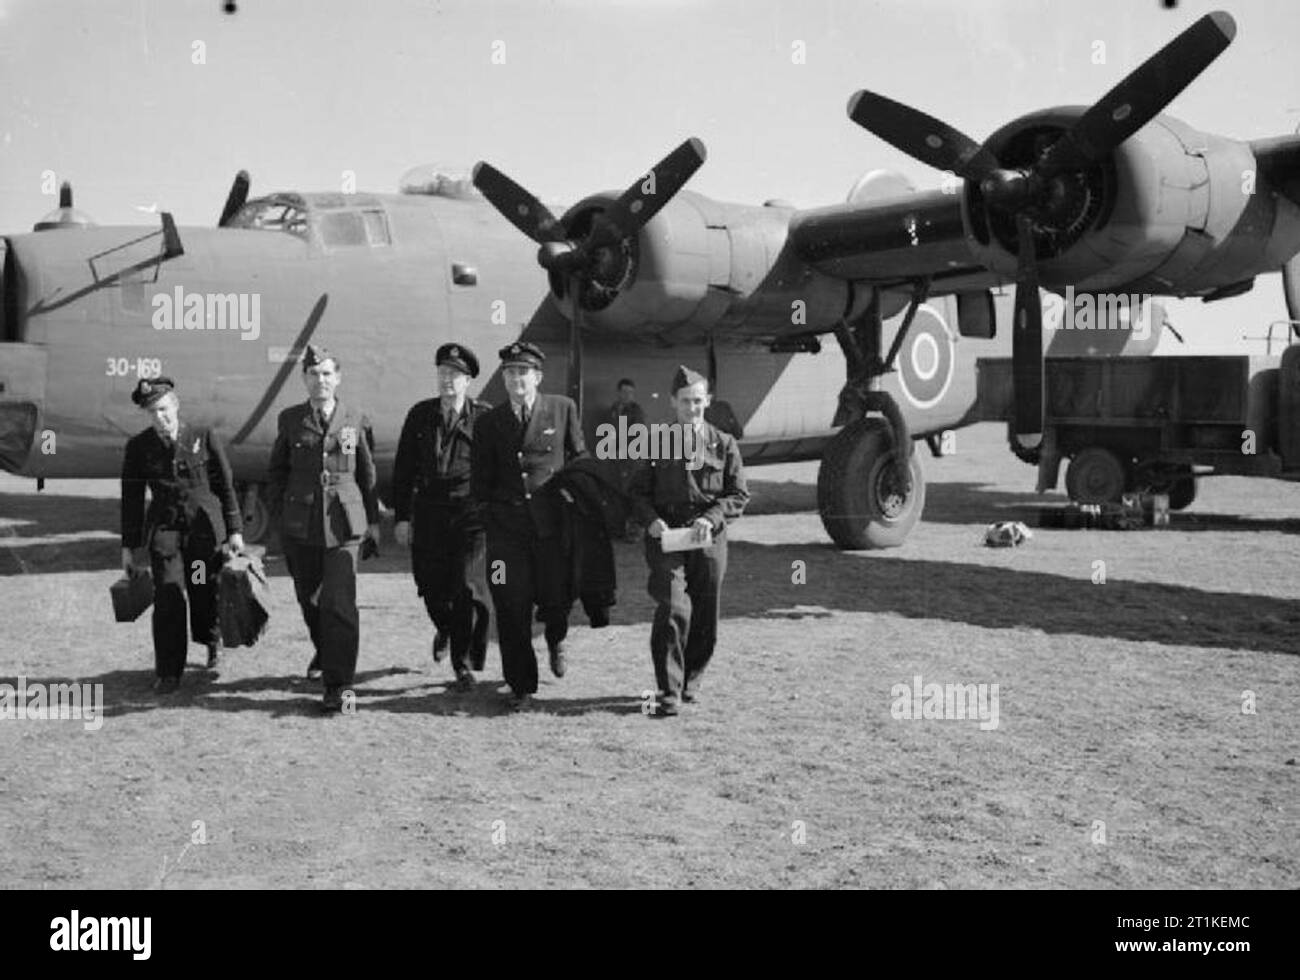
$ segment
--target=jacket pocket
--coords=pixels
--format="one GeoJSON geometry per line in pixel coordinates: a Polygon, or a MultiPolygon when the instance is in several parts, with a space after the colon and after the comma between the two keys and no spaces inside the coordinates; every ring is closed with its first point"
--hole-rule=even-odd
{"type": "Polygon", "coordinates": [[[707,452],[697,459],[697,467],[694,471],[694,476],[697,487],[703,494],[720,494],[724,487],[724,460],[713,453],[707,452]]]}
{"type": "Polygon", "coordinates": [[[285,497],[281,518],[281,532],[283,536],[295,538],[306,538],[308,534],[308,526],[311,507],[311,497],[292,492],[288,492],[285,497]]]}

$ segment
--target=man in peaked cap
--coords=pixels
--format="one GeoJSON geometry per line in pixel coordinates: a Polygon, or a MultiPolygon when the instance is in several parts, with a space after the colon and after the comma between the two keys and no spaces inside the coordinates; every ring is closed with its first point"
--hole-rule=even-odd
{"type": "Polygon", "coordinates": [[[471,382],[479,373],[479,363],[473,352],[462,344],[448,343],[438,347],[435,355],[438,396],[418,402],[410,409],[403,424],[394,465],[393,486],[396,542],[411,546],[412,568],[417,588],[436,631],[433,646],[433,661],[441,661],[449,648],[458,691],[468,691],[473,687],[474,674],[484,668],[490,616],[485,572],[486,541],[480,506],[470,494],[470,470],[476,423],[491,407],[466,396],[471,382]]]}
{"type": "Polygon", "coordinates": [[[688,428],[682,458],[644,462],[630,485],[633,512],[646,527],[645,553],[650,572],[647,589],[657,605],[651,632],[651,653],[659,692],[655,714],[662,716],[678,715],[680,701],[696,701],[702,678],[714,652],[720,608],[721,586],[727,563],[726,526],[742,514],[749,498],[737,440],[705,420],[704,414],[710,400],[707,378],[684,366],[677,369],[672,382],[673,402],[678,424],[688,428]],[[665,552],[661,544],[664,532],[671,528],[690,528],[696,543],[708,545],[690,550],[665,552]]]}
{"type": "Polygon", "coordinates": [[[568,573],[558,539],[560,520],[555,503],[537,492],[572,459],[587,455],[578,410],[571,398],[538,392],[545,355],[534,343],[518,341],[498,351],[509,400],[486,413],[477,425],[472,459],[471,494],[486,505],[485,519],[489,584],[496,612],[504,675],[512,693],[512,708],[523,711],[539,685],[536,658],[532,643],[533,611],[544,624],[551,669],[557,678],[566,671],[564,642],[568,632],[568,573]]]}
{"type": "Polygon", "coordinates": [[[126,446],[121,476],[121,538],[123,567],[129,575],[151,568],[154,588],[152,623],[156,675],[153,688],[164,695],[176,691],[186,663],[186,627],[187,597],[191,640],[207,645],[207,667],[217,666],[220,637],[217,598],[218,575],[221,563],[219,547],[223,542],[235,550],[243,550],[242,517],[223,445],[214,430],[181,422],[179,401],[171,378],[140,379],[131,400],[150,417],[151,426],[130,439],[126,446]],[[145,507],[146,486],[151,497],[147,513],[145,507]]]}
{"type": "Polygon", "coordinates": [[[342,373],[338,359],[326,349],[310,344],[302,357],[302,376],[309,400],[281,411],[269,467],[268,501],[273,518],[279,521],[283,550],[315,652],[307,675],[323,675],[325,691],[321,709],[327,714],[342,711],[344,692],[354,681],[359,645],[359,616],[356,603],[356,567],[361,539],[379,540],[378,507],[375,491],[376,474],[372,456],[373,438],[366,415],[335,397],[342,373]]]}

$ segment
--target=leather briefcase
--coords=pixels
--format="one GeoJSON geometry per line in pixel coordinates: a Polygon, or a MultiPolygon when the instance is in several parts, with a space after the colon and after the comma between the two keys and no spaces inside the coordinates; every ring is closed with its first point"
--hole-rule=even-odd
{"type": "Polygon", "coordinates": [[[152,574],[146,571],[136,575],[125,575],[114,583],[110,589],[116,622],[133,622],[152,605],[154,597],[152,574]]]}

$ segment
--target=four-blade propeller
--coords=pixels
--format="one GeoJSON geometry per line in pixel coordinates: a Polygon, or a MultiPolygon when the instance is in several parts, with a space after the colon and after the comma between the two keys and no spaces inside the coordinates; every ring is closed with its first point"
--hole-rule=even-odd
{"type": "Polygon", "coordinates": [[[473,183],[503,216],[540,246],[537,260],[547,270],[579,281],[590,278],[609,259],[608,252],[636,236],[639,231],[680,190],[707,158],[704,143],[691,137],[671,152],[603,211],[596,214],[583,235],[571,240],[561,222],[531,193],[486,162],[477,163],[473,171],[473,183]]]}
{"type": "Polygon", "coordinates": [[[638,232],[676,195],[707,158],[705,147],[701,140],[692,137],[679,145],[603,210],[592,213],[589,221],[575,221],[571,233],[534,195],[485,161],[474,166],[472,182],[504,217],[539,246],[538,263],[551,274],[556,292],[570,299],[569,392],[582,411],[582,347],[581,314],[585,292],[612,294],[630,279],[629,252],[638,232]]]}
{"type": "Polygon", "coordinates": [[[1035,229],[1040,221],[1047,222],[1068,198],[1062,180],[1101,161],[1160,112],[1229,46],[1236,32],[1235,22],[1227,13],[1217,12],[1204,16],[1122,80],[1076,120],[1070,129],[1048,146],[1027,167],[1003,168],[991,151],[945,123],[915,109],[865,90],[851,97],[847,114],[860,126],[923,163],[951,172],[978,186],[986,206],[1014,218],[1017,235],[1017,286],[1013,340],[1014,430],[1022,446],[1032,450],[1041,440],[1043,409],[1041,304],[1039,299],[1035,229]]]}

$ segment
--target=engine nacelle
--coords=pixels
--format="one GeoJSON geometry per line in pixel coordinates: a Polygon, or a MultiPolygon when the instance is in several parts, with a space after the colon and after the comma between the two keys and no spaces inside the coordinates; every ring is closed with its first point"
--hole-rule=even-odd
{"type": "MultiPolygon", "coordinates": [[[[643,227],[635,239],[603,252],[598,258],[594,274],[578,295],[585,323],[601,331],[644,334],[672,333],[678,341],[725,324],[730,334],[788,334],[828,328],[849,312],[853,293],[848,283],[814,270],[786,248],[791,209],[776,205],[759,207],[719,203],[689,191],[681,191],[643,227]]],[[[578,202],[561,219],[571,239],[585,236],[595,213],[609,206],[615,197],[601,194],[578,202]]],[[[552,276],[552,287],[563,310],[570,309],[565,283],[552,276]]]]}
{"type": "MultiPolygon", "coordinates": [[[[1123,291],[1169,295],[1203,295],[1244,282],[1262,270],[1276,269],[1300,247],[1300,208],[1265,183],[1249,144],[1197,131],[1172,117],[1160,115],[1127,140],[1107,158],[1080,172],[1063,175],[1045,219],[1035,218],[1040,280],[1044,288],[1059,290],[1069,283],[1078,293],[1123,291]]],[[[1085,111],[1085,107],[1064,107],[1027,115],[998,130],[985,143],[1004,167],[1025,167],[1085,111]]],[[[1014,217],[986,207],[979,186],[966,184],[964,215],[978,261],[1009,278],[1015,276],[1017,243],[1014,217]]]]}

